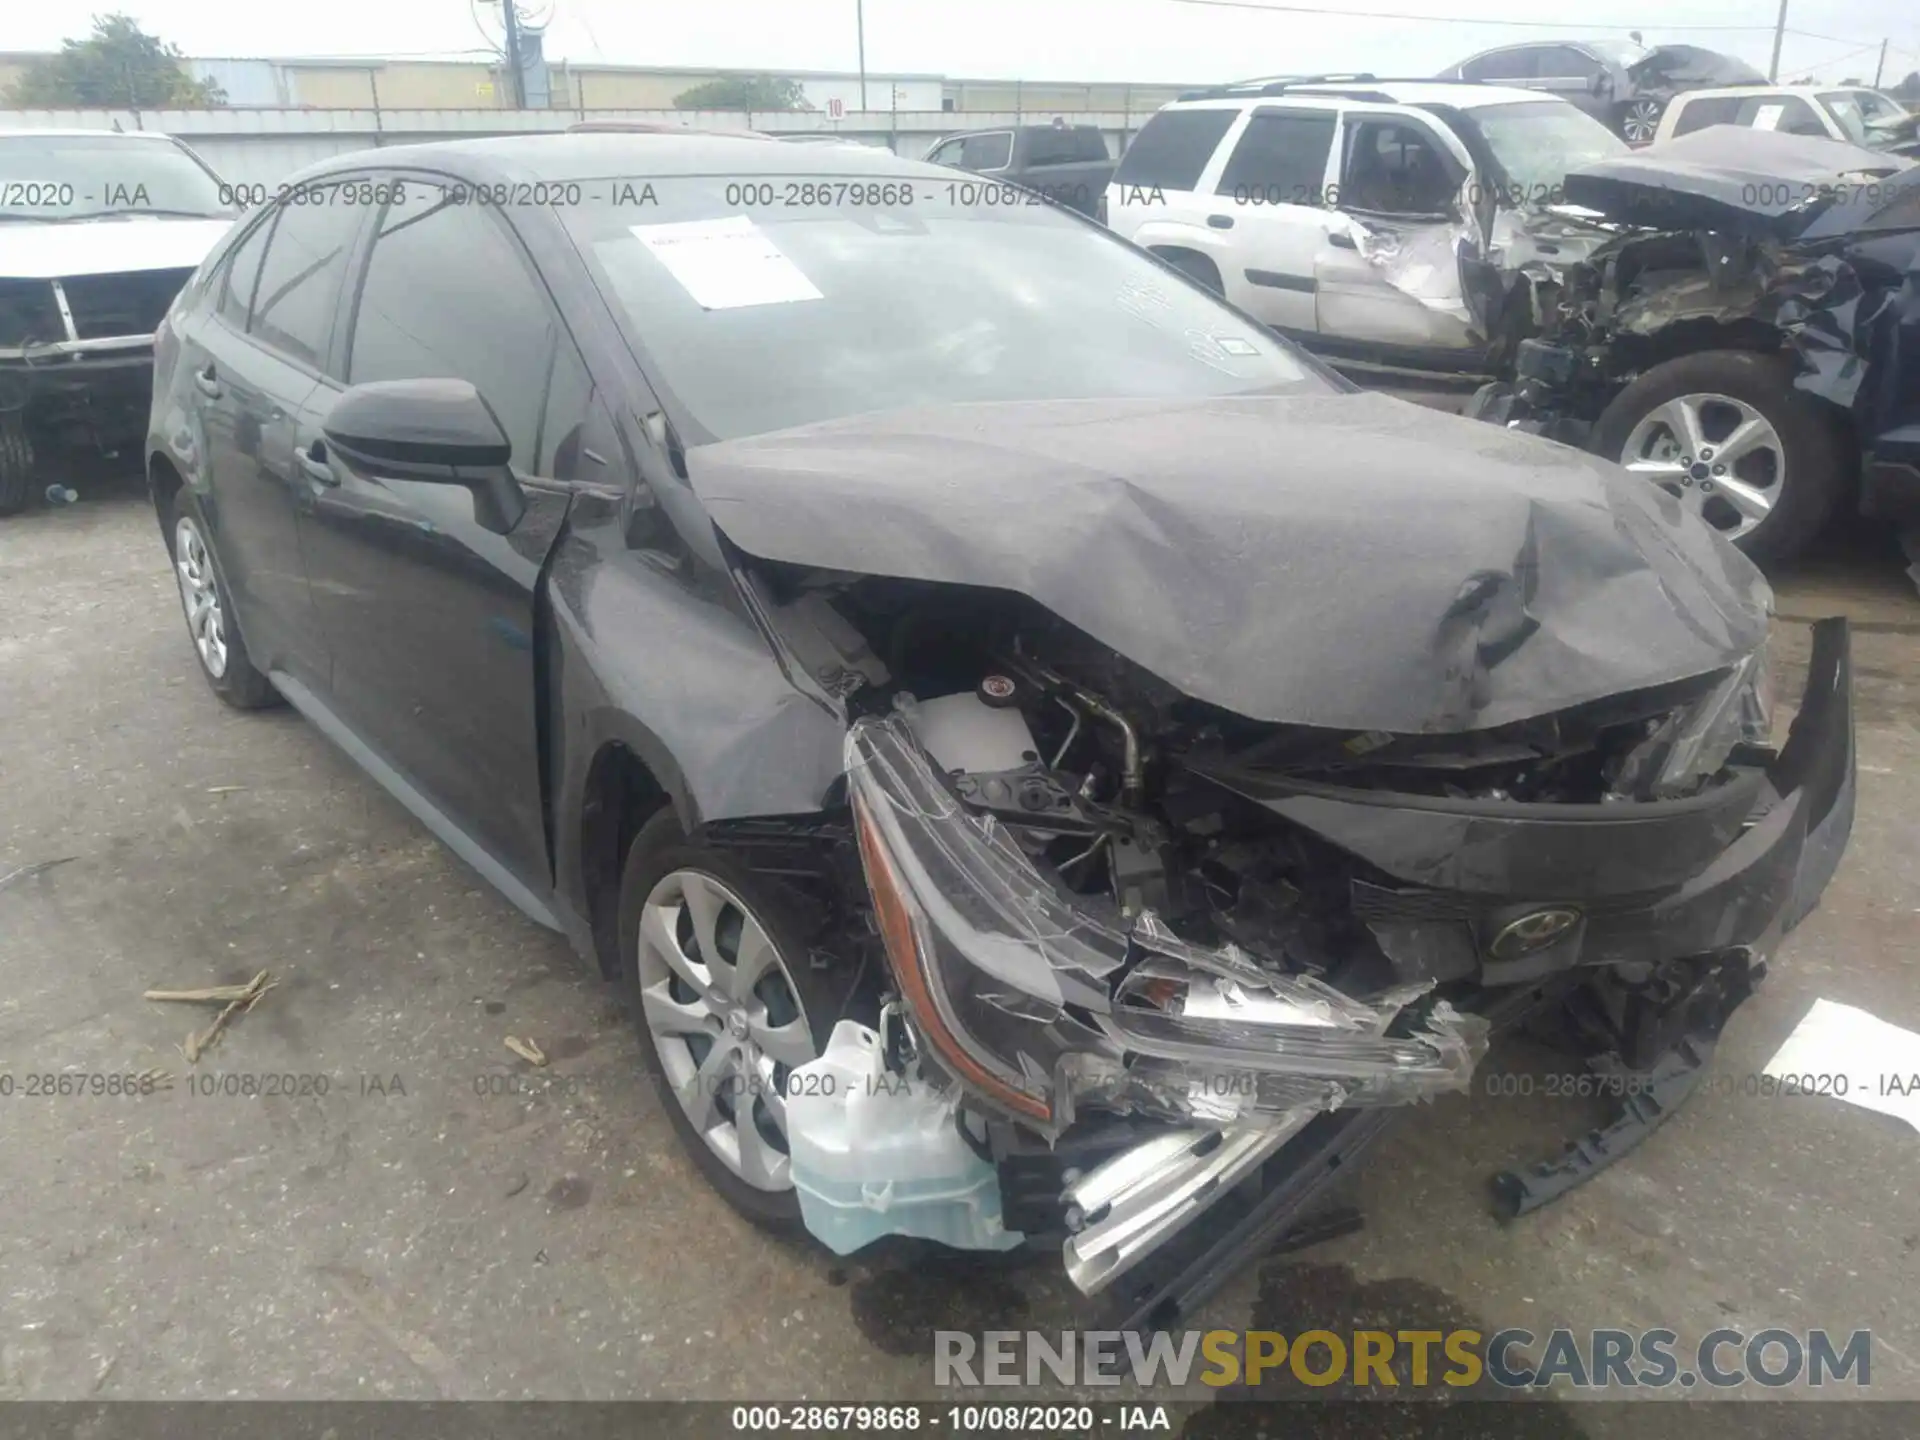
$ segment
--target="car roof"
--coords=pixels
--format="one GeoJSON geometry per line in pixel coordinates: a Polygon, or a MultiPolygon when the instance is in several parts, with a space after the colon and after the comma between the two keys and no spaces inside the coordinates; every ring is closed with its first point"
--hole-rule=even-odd
{"type": "MultiPolygon", "coordinates": [[[[375,148],[332,156],[290,177],[288,184],[374,168],[416,168],[437,171],[466,180],[524,182],[563,181],[616,176],[637,180],[706,175],[818,175],[819,157],[807,146],[768,144],[765,135],[666,134],[637,132],[547,132],[375,148]]],[[[879,146],[846,146],[833,162],[861,173],[949,175],[946,169],[903,159],[879,146]]]]}
{"type": "Polygon", "coordinates": [[[1449,104],[1464,108],[1500,104],[1552,102],[1558,98],[1543,91],[1462,81],[1380,81],[1358,80],[1350,82],[1291,83],[1282,93],[1214,95],[1175,102],[1165,108],[1235,108],[1250,105],[1274,105],[1297,99],[1333,100],[1364,104],[1384,96],[1389,103],[1408,105],[1449,104]]]}

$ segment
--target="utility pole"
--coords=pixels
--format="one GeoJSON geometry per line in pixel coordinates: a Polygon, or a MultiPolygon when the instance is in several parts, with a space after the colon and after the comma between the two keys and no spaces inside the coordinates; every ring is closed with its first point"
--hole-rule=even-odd
{"type": "Polygon", "coordinates": [[[1889,43],[1887,38],[1883,38],[1874,76],[1873,88],[1877,90],[1881,86],[1883,71],[1889,43]]]}
{"type": "Polygon", "coordinates": [[[521,60],[520,35],[515,0],[502,0],[505,35],[506,63],[510,73],[510,91],[515,109],[525,109],[526,101],[521,60]]]}
{"type": "Polygon", "coordinates": [[[868,104],[864,42],[864,0],[856,0],[856,15],[858,42],[860,97],[860,108],[863,113],[867,111],[868,104]]]}
{"type": "Polygon", "coordinates": [[[1779,64],[1789,0],[1781,0],[1774,35],[1772,54],[1768,76],[1770,83],[1778,83],[1779,64]]]}

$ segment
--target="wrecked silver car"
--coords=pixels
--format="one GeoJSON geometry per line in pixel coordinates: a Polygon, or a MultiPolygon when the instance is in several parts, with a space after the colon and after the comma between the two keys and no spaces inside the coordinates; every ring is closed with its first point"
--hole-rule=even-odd
{"type": "Polygon", "coordinates": [[[1539,332],[1516,348],[1514,380],[1482,389],[1468,413],[1586,447],[1671,492],[1756,559],[1781,560],[1808,544],[1837,509],[1853,505],[1910,533],[1920,529],[1920,166],[1899,157],[1819,138],[1714,126],[1630,156],[1582,167],[1567,177],[1567,201],[1599,217],[1614,233],[1582,261],[1524,277],[1539,332]]]}
{"type": "Polygon", "coordinates": [[[710,136],[578,133],[380,150],[326,161],[289,193],[367,182],[381,198],[368,208],[277,202],[249,220],[184,292],[161,337],[148,471],[198,659],[215,694],[245,710],[285,696],[534,919],[563,932],[629,995],[640,1050],[677,1134],[714,1189],[747,1216],[850,1252],[890,1234],[985,1250],[1044,1245],[1128,1327],[1170,1324],[1252,1252],[1347,1224],[1330,1183],[1395,1116],[1468,1085],[1494,1031],[1550,1014],[1631,1098],[1615,1126],[1499,1183],[1509,1212],[1534,1207],[1626,1151],[1683,1098],[1777,942],[1819,899],[1848,839],[1855,792],[1845,624],[1823,625],[1792,729],[1774,749],[1766,584],[1748,561],[1663,492],[1579,451],[1356,390],[1212,294],[1081,217],[870,149],[835,155],[842,176],[822,195],[816,149],[710,136]],[[305,375],[272,359],[283,271],[324,286],[303,310],[345,381],[264,398],[300,415],[298,432],[249,426],[234,375],[305,375]],[[444,339],[484,266],[493,346],[444,339]],[[574,185],[581,204],[488,208],[470,200],[534,182],[574,185]]]}

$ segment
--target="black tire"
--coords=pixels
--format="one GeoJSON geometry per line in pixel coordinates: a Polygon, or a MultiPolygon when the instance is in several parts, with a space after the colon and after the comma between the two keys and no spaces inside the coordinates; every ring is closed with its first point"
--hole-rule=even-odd
{"type": "Polygon", "coordinates": [[[1774,563],[1791,558],[1815,538],[1827,524],[1846,485],[1846,448],[1835,424],[1808,398],[1793,388],[1791,365],[1780,357],[1745,351],[1706,351],[1670,360],[1647,371],[1620,392],[1602,413],[1593,430],[1589,449],[1608,459],[1621,462],[1628,439],[1640,421],[1666,402],[1691,394],[1719,394],[1752,406],[1776,431],[1784,453],[1785,473],[1769,514],[1734,543],[1757,563],[1774,563]]]}
{"type": "Polygon", "coordinates": [[[19,411],[0,413],[0,516],[14,515],[25,509],[29,500],[34,469],[33,450],[19,411]]]}
{"type": "Polygon", "coordinates": [[[1167,264],[1218,295],[1224,295],[1224,284],[1218,268],[1211,259],[1195,252],[1183,250],[1165,250],[1154,252],[1167,264]]]}
{"type": "Polygon", "coordinates": [[[823,922],[799,895],[753,871],[729,852],[688,839],[671,809],[665,807],[643,826],[628,852],[622,875],[619,912],[620,976],[644,1064],[679,1140],[709,1183],[739,1213],[761,1228],[783,1235],[804,1234],[797,1194],[791,1187],[776,1192],[758,1188],[731,1170],[694,1126],[672,1084],[643,1009],[639,960],[642,912],[657,883],[677,871],[696,871],[717,879],[740,899],[775,947],[817,1054],[822,1053],[836,1021],[849,1011],[850,976],[815,967],[809,960],[823,922]]]}
{"type": "Polygon", "coordinates": [[[183,487],[177,491],[169,507],[166,523],[166,543],[175,573],[176,589],[181,587],[179,547],[183,522],[195,527],[209,563],[212,584],[217,594],[226,661],[218,675],[202,652],[188,612],[185,591],[181,591],[183,611],[197,668],[215,694],[228,705],[238,710],[258,710],[280,704],[281,697],[268,678],[253,665],[234,616],[231,597],[211,541],[211,532],[192,494],[183,487]]]}

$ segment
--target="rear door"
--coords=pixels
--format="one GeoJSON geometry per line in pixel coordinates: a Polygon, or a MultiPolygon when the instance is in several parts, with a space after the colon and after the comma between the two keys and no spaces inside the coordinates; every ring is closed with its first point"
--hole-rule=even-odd
{"type": "Polygon", "coordinates": [[[301,531],[320,619],[332,650],[332,705],[351,730],[455,827],[455,847],[475,860],[467,841],[538,896],[552,888],[539,769],[535,607],[540,573],[589,456],[618,453],[590,428],[604,423],[584,364],[522,244],[497,208],[462,202],[467,191],[410,174],[380,217],[343,313],[337,376],[318,384],[302,411],[297,442],[310,496],[301,531]],[[512,440],[512,467],[526,498],[526,511],[506,535],[480,524],[470,491],[352,468],[328,450],[324,429],[328,413],[349,384],[417,378],[460,378],[476,386],[512,440]]]}
{"type": "Polygon", "coordinates": [[[1329,244],[1330,227],[1346,230],[1333,205],[1339,196],[1330,171],[1339,115],[1330,107],[1277,104],[1255,107],[1238,134],[1225,165],[1215,182],[1207,219],[1210,226],[1228,225],[1230,263],[1221,266],[1226,297],[1266,324],[1299,334],[1317,330],[1315,257],[1329,244]]]}
{"type": "Polygon", "coordinates": [[[1425,113],[1404,107],[1347,109],[1342,116],[1338,199],[1348,224],[1329,232],[1314,261],[1317,327],[1335,342],[1360,342],[1401,354],[1387,356],[1411,364],[1446,363],[1446,357],[1477,349],[1466,313],[1453,237],[1461,191],[1471,171],[1464,145],[1425,113]]]}
{"type": "Polygon", "coordinates": [[[308,588],[296,521],[301,483],[293,449],[297,417],[320,377],[348,259],[363,217],[361,210],[335,202],[341,187],[332,185],[301,192],[258,219],[232,254],[213,312],[195,328],[187,356],[205,440],[216,546],[254,664],[323,684],[327,669],[326,648],[308,588]]]}

